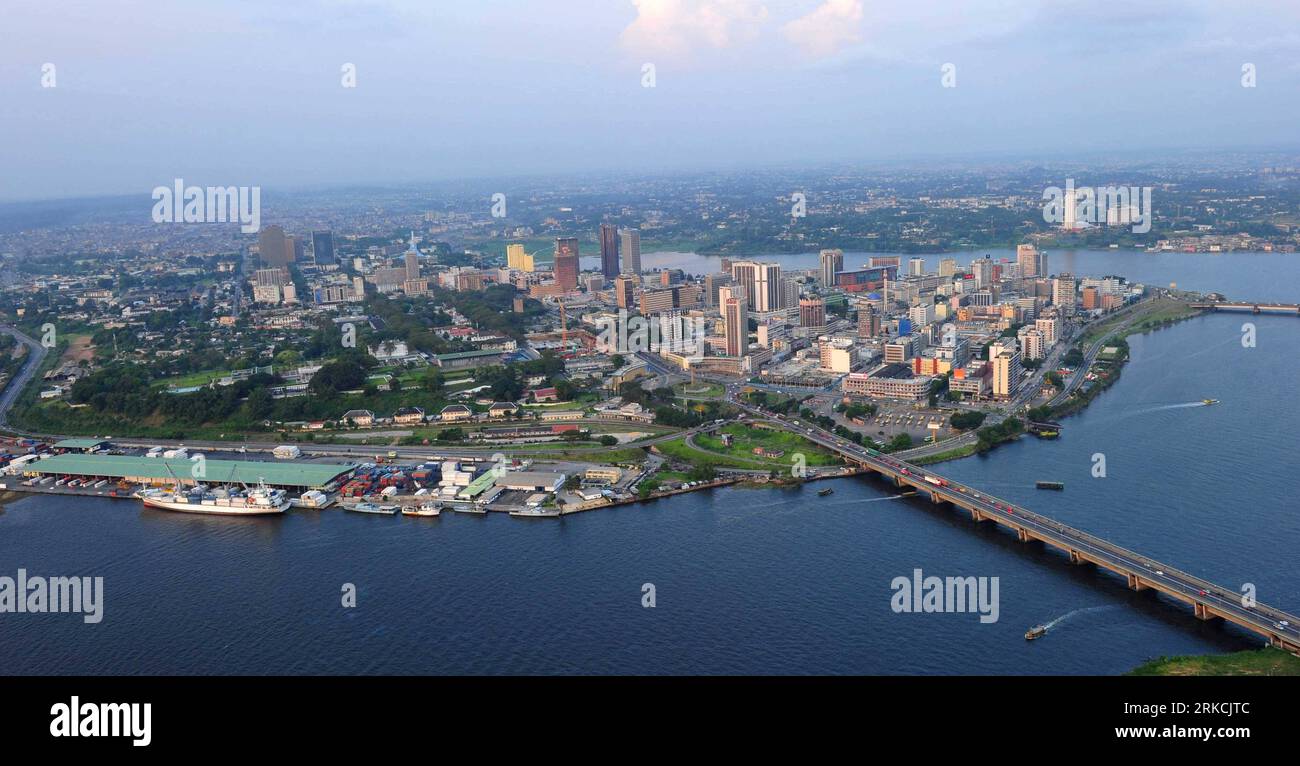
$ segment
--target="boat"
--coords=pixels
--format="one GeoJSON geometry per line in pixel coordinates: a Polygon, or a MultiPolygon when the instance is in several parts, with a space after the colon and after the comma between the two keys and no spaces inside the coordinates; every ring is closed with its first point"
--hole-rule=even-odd
{"type": "Polygon", "coordinates": [[[402,506],[401,511],[402,515],[408,516],[435,517],[440,516],[441,508],[440,504],[426,503],[418,506],[410,505],[406,506],[402,506]]]}
{"type": "Polygon", "coordinates": [[[392,515],[398,513],[399,507],[392,505],[379,505],[367,502],[362,502],[351,505],[345,505],[344,509],[350,511],[362,513],[392,515]]]}
{"type": "Polygon", "coordinates": [[[1025,634],[1025,640],[1034,640],[1044,635],[1048,629],[1043,625],[1038,625],[1030,628],[1025,634]]]}
{"type": "Polygon", "coordinates": [[[1207,406],[1214,405],[1220,403],[1217,399],[1208,399],[1202,399],[1202,403],[1207,406]]]}
{"type": "Polygon", "coordinates": [[[536,507],[534,508],[526,508],[511,510],[510,516],[536,518],[559,517],[561,514],[559,507],[536,507]]]}
{"type": "Polygon", "coordinates": [[[1036,481],[1036,488],[1039,489],[1053,490],[1060,491],[1064,489],[1064,485],[1062,482],[1050,481],[1036,481]]]}
{"type": "Polygon", "coordinates": [[[1039,438],[1046,439],[1054,439],[1059,437],[1059,431],[1055,430],[1039,430],[1032,433],[1039,438]]]}
{"type": "Polygon", "coordinates": [[[830,495],[835,491],[831,488],[825,488],[817,492],[818,496],[823,497],[830,495]]]}
{"type": "Polygon", "coordinates": [[[284,490],[268,488],[262,481],[254,488],[236,488],[232,486],[209,489],[202,484],[184,491],[179,485],[171,489],[150,488],[138,491],[135,495],[147,507],[180,512],[219,515],[266,515],[283,513],[292,506],[287,494],[284,490]]]}

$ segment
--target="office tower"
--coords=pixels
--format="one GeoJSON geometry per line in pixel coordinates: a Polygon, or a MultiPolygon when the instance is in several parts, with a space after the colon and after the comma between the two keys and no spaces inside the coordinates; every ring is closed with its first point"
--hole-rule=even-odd
{"type": "Polygon", "coordinates": [[[910,276],[920,277],[925,275],[925,262],[923,258],[915,257],[910,259],[908,264],[910,276]]]}
{"type": "Polygon", "coordinates": [[[305,262],[306,246],[306,240],[295,235],[286,238],[286,244],[291,262],[305,262]]]}
{"type": "Polygon", "coordinates": [[[731,296],[726,299],[723,309],[723,314],[725,322],[725,345],[726,355],[730,357],[744,357],[748,349],[748,319],[745,301],[737,297],[731,296]]]}
{"type": "Polygon", "coordinates": [[[749,261],[732,262],[732,276],[734,281],[743,290],[747,304],[747,310],[759,313],[766,313],[783,308],[785,296],[781,283],[781,270],[779,264],[768,264],[749,261]]]}
{"type": "Polygon", "coordinates": [[[1018,331],[1017,336],[1022,352],[1023,358],[1030,361],[1041,359],[1045,356],[1047,348],[1046,340],[1043,333],[1034,327],[1024,326],[1018,331]]]}
{"type": "Polygon", "coordinates": [[[720,306],[719,293],[722,287],[732,284],[734,282],[729,274],[710,274],[705,276],[704,281],[704,299],[707,306],[720,306]]]}
{"type": "Polygon", "coordinates": [[[418,252],[408,252],[404,254],[404,261],[405,279],[412,280],[418,279],[420,274],[419,257],[418,252]]]}
{"type": "Polygon", "coordinates": [[[634,299],[635,281],[631,278],[627,276],[619,276],[614,281],[614,289],[616,301],[618,308],[626,310],[631,310],[635,304],[634,299]]]}
{"type": "Polygon", "coordinates": [[[826,324],[825,302],[819,298],[805,298],[798,300],[800,321],[800,326],[807,328],[824,328],[826,324]]]}
{"type": "Polygon", "coordinates": [[[780,281],[781,297],[779,308],[790,308],[797,307],[800,296],[800,284],[796,279],[783,277],[780,281]]]}
{"type": "Polygon", "coordinates": [[[270,267],[285,267],[289,264],[291,251],[282,228],[276,224],[262,228],[259,237],[260,260],[263,266],[270,267]]]}
{"type": "Polygon", "coordinates": [[[622,273],[632,275],[640,275],[641,269],[640,234],[638,230],[626,229],[620,233],[621,243],[622,273]]]}
{"type": "Polygon", "coordinates": [[[1072,316],[1075,312],[1075,280],[1071,274],[1061,274],[1052,281],[1052,296],[1053,304],[1057,306],[1061,314],[1065,316],[1072,316]]]}
{"type": "Polygon", "coordinates": [[[870,306],[863,306],[859,309],[858,316],[858,336],[865,338],[875,337],[881,333],[881,318],[879,313],[875,309],[870,306]]]}
{"type": "Polygon", "coordinates": [[[523,243],[512,243],[507,246],[507,268],[527,272],[533,272],[535,268],[534,262],[532,256],[526,253],[523,243]]]}
{"type": "Polygon", "coordinates": [[[833,287],[836,282],[835,276],[843,270],[844,259],[842,250],[836,249],[825,249],[820,252],[821,282],[822,286],[826,288],[833,287]]]}
{"type": "Polygon", "coordinates": [[[1017,261],[1020,267],[1020,277],[1024,278],[1046,276],[1042,272],[1040,254],[1036,247],[1032,244],[1019,244],[1017,248],[1017,261]]]}
{"type": "Polygon", "coordinates": [[[1093,286],[1083,287],[1081,294],[1082,309],[1086,310],[1094,310],[1100,308],[1100,293],[1097,287],[1093,286]]]}
{"type": "Polygon", "coordinates": [[[616,227],[610,224],[601,224],[599,230],[601,265],[602,274],[606,280],[612,280],[620,274],[619,249],[619,236],[616,227]]]}
{"type": "Polygon", "coordinates": [[[320,266],[337,264],[337,260],[334,249],[333,235],[331,231],[312,231],[313,259],[316,265],[320,266]]]}
{"type": "Polygon", "coordinates": [[[663,288],[651,290],[643,290],[640,296],[640,313],[646,316],[662,313],[678,308],[678,298],[677,291],[673,288],[663,288]]]}
{"type": "Polygon", "coordinates": [[[868,268],[887,267],[891,266],[896,267],[901,265],[901,256],[871,256],[868,261],[868,268]]]}
{"type": "Polygon", "coordinates": [[[947,278],[954,276],[958,273],[958,264],[956,260],[952,258],[945,258],[940,261],[938,273],[940,277],[947,278]]]}
{"type": "Polygon", "coordinates": [[[567,291],[576,289],[578,284],[579,264],[579,247],[577,238],[556,238],[553,272],[556,285],[561,289],[567,291]]]}
{"type": "Polygon", "coordinates": [[[992,260],[987,257],[972,262],[971,269],[975,276],[977,286],[983,288],[987,288],[995,282],[994,275],[994,264],[992,260]]]}

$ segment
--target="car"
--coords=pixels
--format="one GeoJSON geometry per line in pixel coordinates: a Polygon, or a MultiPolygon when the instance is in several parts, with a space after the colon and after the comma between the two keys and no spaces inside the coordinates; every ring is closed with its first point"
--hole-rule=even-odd
{"type": "Polygon", "coordinates": [[[1279,627],[1289,627],[1290,625],[1289,621],[1285,620],[1278,622],[1279,627]]]}
{"type": "Polygon", "coordinates": [[[1207,595],[1207,591],[1203,590],[1200,590],[1198,595],[1205,596],[1207,595]]]}
{"type": "Polygon", "coordinates": [[[1158,576],[1163,576],[1166,574],[1161,570],[1156,570],[1155,573],[1158,576]]]}

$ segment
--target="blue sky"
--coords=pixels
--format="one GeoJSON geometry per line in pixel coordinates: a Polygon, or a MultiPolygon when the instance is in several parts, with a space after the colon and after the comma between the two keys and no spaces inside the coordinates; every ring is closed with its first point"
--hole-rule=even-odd
{"type": "Polygon", "coordinates": [[[507,0],[301,0],[294,2],[95,0],[8,3],[0,48],[0,200],[143,192],[181,176],[191,183],[275,187],[601,170],[636,171],[984,155],[1046,159],[1107,152],[1129,155],[1188,148],[1295,148],[1300,101],[1300,2],[1213,2],[1197,0],[1085,3],[1050,0],[507,0]],[[341,87],[341,67],[356,66],[357,88],[341,87]],[[56,88],[41,88],[42,65],[54,63],[56,88]],[[956,66],[956,88],[941,87],[941,66],[956,66]],[[1244,63],[1255,65],[1257,88],[1241,87],[1244,63]],[[655,88],[642,87],[642,65],[655,64],[655,88]]]}

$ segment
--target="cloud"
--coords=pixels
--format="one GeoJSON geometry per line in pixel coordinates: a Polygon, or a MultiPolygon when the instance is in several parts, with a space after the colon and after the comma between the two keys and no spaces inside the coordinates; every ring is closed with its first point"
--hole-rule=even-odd
{"type": "Polygon", "coordinates": [[[633,0],[638,15],[621,35],[621,43],[627,49],[636,53],[677,58],[689,58],[699,49],[723,49],[754,39],[769,16],[766,6],[758,0],[633,0]]]}
{"type": "Polygon", "coordinates": [[[836,54],[844,47],[858,43],[861,39],[859,27],[864,15],[863,0],[826,0],[809,14],[786,23],[782,28],[782,32],[787,39],[812,57],[821,58],[836,54]]]}

